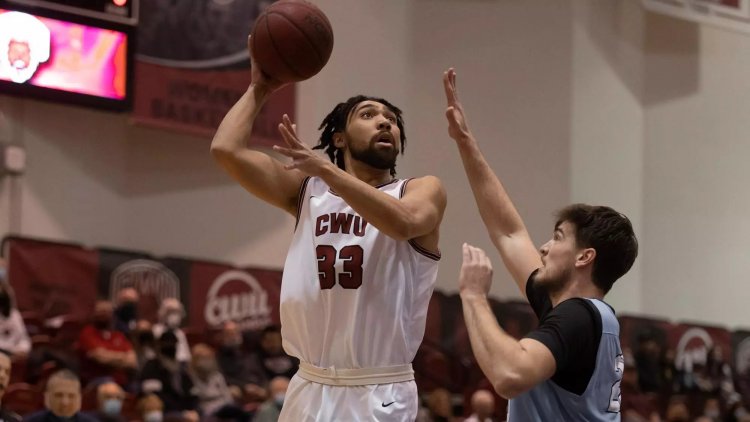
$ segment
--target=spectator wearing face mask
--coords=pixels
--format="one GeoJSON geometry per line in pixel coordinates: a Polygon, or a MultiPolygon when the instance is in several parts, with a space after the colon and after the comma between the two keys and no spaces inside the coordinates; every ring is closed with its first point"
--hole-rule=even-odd
{"type": "MultiPolygon", "coordinates": [[[[13,290],[9,283],[2,280],[3,277],[0,273],[0,349],[8,352],[15,358],[26,356],[31,351],[31,343],[24,323],[20,313],[16,307],[13,290]]],[[[4,267],[0,266],[0,272],[4,271],[4,267]]]]}
{"type": "Polygon", "coordinates": [[[261,405],[254,417],[253,422],[274,422],[279,420],[279,416],[283,405],[287,389],[289,385],[289,380],[285,377],[274,377],[269,384],[269,392],[270,398],[261,405]]]}
{"type": "Polygon", "coordinates": [[[135,329],[138,316],[137,308],[139,296],[136,290],[132,287],[128,287],[120,290],[117,295],[116,306],[114,312],[114,328],[127,336],[131,330],[135,329]]]}
{"type": "Polygon", "coordinates": [[[101,377],[110,377],[121,386],[126,386],[132,373],[136,367],[136,357],[131,344],[124,334],[114,330],[112,325],[113,317],[112,303],[101,300],[96,302],[91,323],[84,327],[79,336],[79,348],[81,356],[81,372],[83,380],[88,381],[101,377]]]}
{"type": "Polygon", "coordinates": [[[153,394],[146,395],[138,401],[137,408],[143,422],[163,422],[163,412],[164,408],[163,403],[157,395],[153,394]]]}
{"type": "Polygon", "coordinates": [[[194,384],[188,371],[187,364],[176,359],[178,339],[173,331],[165,331],[157,340],[157,357],[146,362],[141,372],[139,379],[140,390],[142,394],[155,394],[162,400],[165,414],[171,412],[183,414],[187,417],[197,416],[199,405],[198,397],[194,393],[194,384]]]}
{"type": "Polygon", "coordinates": [[[98,410],[87,413],[91,417],[99,422],[124,422],[126,420],[122,414],[122,407],[125,397],[125,393],[119,385],[113,382],[104,382],[97,387],[97,396],[98,410]]]}
{"type": "Polygon", "coordinates": [[[184,332],[180,329],[185,313],[183,305],[176,299],[172,298],[168,298],[163,301],[158,312],[159,322],[153,325],[153,333],[155,338],[160,337],[162,333],[168,330],[172,331],[178,339],[176,359],[180,362],[190,363],[191,358],[190,351],[188,342],[184,332]]]}

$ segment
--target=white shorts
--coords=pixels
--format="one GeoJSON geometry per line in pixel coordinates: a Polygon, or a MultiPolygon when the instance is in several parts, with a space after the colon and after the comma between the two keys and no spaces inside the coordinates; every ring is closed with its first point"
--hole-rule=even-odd
{"type": "Polygon", "coordinates": [[[333,386],[312,382],[295,375],[290,382],[279,419],[282,422],[362,422],[366,421],[389,422],[412,422],[417,418],[418,404],[417,388],[415,381],[410,381],[387,384],[356,386],[333,386]]]}

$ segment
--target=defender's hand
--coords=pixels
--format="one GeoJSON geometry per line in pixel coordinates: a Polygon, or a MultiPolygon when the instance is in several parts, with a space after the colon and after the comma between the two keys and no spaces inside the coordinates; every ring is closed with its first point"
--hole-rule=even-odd
{"type": "Polygon", "coordinates": [[[492,281],[492,276],[493,272],[492,265],[490,260],[482,249],[463,243],[463,263],[460,271],[459,282],[459,287],[460,295],[464,297],[486,297],[489,292],[492,281]]]}
{"type": "Polygon", "coordinates": [[[451,68],[444,72],[443,79],[444,88],[447,102],[446,116],[448,120],[449,126],[448,130],[450,137],[457,141],[465,140],[471,136],[462,105],[458,99],[456,83],[456,74],[455,69],[451,68]]]}

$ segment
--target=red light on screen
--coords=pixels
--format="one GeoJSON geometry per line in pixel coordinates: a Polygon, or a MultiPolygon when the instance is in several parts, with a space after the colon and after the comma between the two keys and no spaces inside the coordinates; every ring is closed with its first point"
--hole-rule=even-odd
{"type": "Polygon", "coordinates": [[[125,6],[128,0],[112,0],[113,4],[120,7],[125,6]]]}

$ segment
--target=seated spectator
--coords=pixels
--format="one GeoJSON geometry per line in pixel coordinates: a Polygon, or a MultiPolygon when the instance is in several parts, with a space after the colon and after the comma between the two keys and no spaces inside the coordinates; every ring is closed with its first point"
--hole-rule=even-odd
{"type": "Polygon", "coordinates": [[[81,408],[81,386],[79,378],[72,372],[68,370],[61,370],[51,375],[47,382],[46,388],[44,396],[46,409],[31,415],[24,419],[25,422],[58,422],[62,421],[71,422],[96,422],[94,419],[80,412],[81,408]]]}
{"type": "Polygon", "coordinates": [[[428,410],[428,420],[431,422],[452,422],[454,419],[450,392],[443,388],[438,388],[429,393],[426,402],[426,406],[428,410]]]}
{"type": "Polygon", "coordinates": [[[158,312],[159,322],[153,325],[153,333],[155,338],[159,338],[163,332],[169,330],[173,332],[178,339],[176,360],[180,362],[189,363],[191,359],[189,344],[183,331],[180,329],[185,313],[183,305],[176,299],[172,298],[168,298],[162,302],[158,312]]]}
{"type": "Polygon", "coordinates": [[[90,381],[100,377],[108,376],[122,386],[127,386],[130,376],[136,370],[136,357],[131,344],[122,332],[113,330],[112,323],[113,319],[111,302],[105,301],[97,301],[91,323],[83,328],[79,337],[79,349],[81,356],[81,368],[82,378],[86,381],[90,381]]]}
{"type": "Polygon", "coordinates": [[[674,396],[670,398],[665,414],[664,422],[690,422],[690,413],[688,408],[685,402],[685,398],[681,396],[674,396]]]}
{"type": "Polygon", "coordinates": [[[213,349],[205,344],[201,343],[196,345],[192,348],[192,360],[191,367],[193,375],[194,389],[200,401],[200,407],[203,415],[211,415],[220,409],[225,407],[234,405],[234,401],[224,377],[218,368],[213,349]]]}
{"type": "Polygon", "coordinates": [[[122,414],[122,407],[125,397],[125,393],[117,383],[113,382],[104,382],[97,387],[97,397],[98,409],[92,412],[87,412],[87,415],[100,422],[125,422],[126,420],[122,414]]]}
{"type": "Polygon", "coordinates": [[[136,290],[131,287],[120,289],[117,295],[116,302],[116,306],[114,312],[114,329],[128,336],[131,330],[135,328],[138,317],[137,313],[139,296],[136,290]]]}
{"type": "Polygon", "coordinates": [[[289,385],[289,379],[285,377],[274,377],[269,384],[269,394],[270,398],[262,404],[253,418],[253,422],[274,422],[279,420],[279,416],[284,403],[285,395],[289,385]]]}
{"type": "Polygon", "coordinates": [[[657,393],[646,393],[641,390],[638,378],[638,372],[634,365],[634,361],[626,356],[623,377],[621,383],[621,406],[622,418],[624,422],[644,422],[648,420],[659,420],[656,402],[657,398],[657,393]]]}
{"type": "Polygon", "coordinates": [[[154,394],[146,395],[138,401],[137,406],[138,412],[143,422],[163,422],[163,417],[164,405],[160,398],[154,394]]]}
{"type": "Polygon", "coordinates": [[[243,337],[236,323],[227,320],[222,327],[220,338],[220,346],[217,356],[217,360],[220,370],[224,374],[226,381],[229,385],[235,399],[240,399],[245,393],[250,400],[262,401],[267,398],[267,384],[268,380],[257,357],[243,350],[243,337]]]}
{"type": "Polygon", "coordinates": [[[269,380],[275,377],[282,376],[290,379],[297,371],[299,365],[298,361],[285,353],[283,349],[280,327],[276,326],[269,326],[262,331],[260,339],[260,349],[258,355],[262,368],[266,376],[269,380]]]}
{"type": "Polygon", "coordinates": [[[134,329],[130,333],[131,342],[136,354],[137,366],[140,371],[145,363],[145,362],[156,357],[157,356],[156,347],[156,343],[151,323],[146,320],[138,320],[134,329]]]}
{"type": "Polygon", "coordinates": [[[0,350],[4,350],[14,358],[24,357],[31,351],[31,342],[29,337],[22,316],[16,307],[14,293],[12,288],[9,283],[0,281],[0,350]]]}
{"type": "Polygon", "coordinates": [[[722,419],[722,412],[720,400],[716,397],[709,397],[704,401],[703,414],[700,416],[708,420],[706,422],[720,422],[722,419]]]}
{"type": "Polygon", "coordinates": [[[2,398],[8,386],[11,374],[11,359],[6,353],[0,353],[0,419],[4,422],[21,422],[21,417],[13,412],[4,409],[2,405],[2,398]]]}
{"type": "Polygon", "coordinates": [[[296,373],[299,363],[296,359],[284,353],[279,326],[269,326],[262,331],[259,340],[260,348],[251,354],[243,351],[243,338],[236,323],[229,321],[224,324],[221,336],[222,345],[218,357],[219,365],[227,380],[230,385],[239,387],[250,399],[259,400],[265,400],[269,380],[278,376],[290,378],[296,373]]]}
{"type": "Polygon", "coordinates": [[[165,414],[171,412],[183,413],[189,411],[197,411],[199,407],[198,397],[193,393],[194,385],[185,363],[178,362],[176,358],[178,340],[174,332],[166,331],[157,339],[157,357],[146,362],[140,374],[139,383],[141,394],[156,394],[162,401],[165,414]]]}
{"type": "Polygon", "coordinates": [[[494,422],[493,414],[495,410],[495,400],[494,396],[490,391],[484,390],[478,390],[471,396],[471,408],[472,414],[464,422],[494,422]]]}

